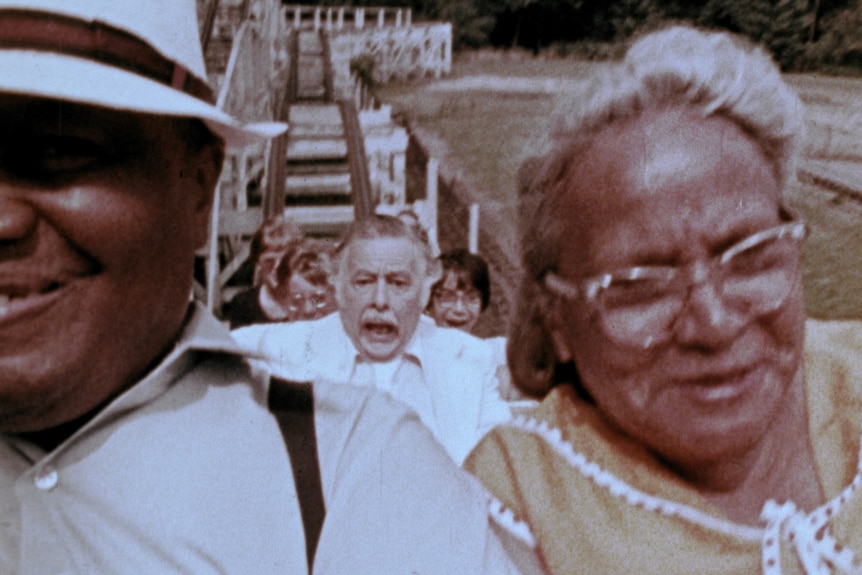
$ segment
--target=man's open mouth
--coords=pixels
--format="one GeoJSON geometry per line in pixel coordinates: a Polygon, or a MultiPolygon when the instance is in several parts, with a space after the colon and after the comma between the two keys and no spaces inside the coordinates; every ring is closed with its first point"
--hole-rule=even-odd
{"type": "Polygon", "coordinates": [[[396,326],[390,322],[380,321],[364,321],[362,326],[367,338],[373,341],[381,341],[379,342],[390,341],[398,336],[398,330],[396,326]]]}

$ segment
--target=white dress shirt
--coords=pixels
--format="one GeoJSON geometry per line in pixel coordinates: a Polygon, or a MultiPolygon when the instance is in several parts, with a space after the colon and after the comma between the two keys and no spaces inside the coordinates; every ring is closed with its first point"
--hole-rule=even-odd
{"type": "MultiPolygon", "coordinates": [[[[302,523],[289,461],[281,433],[266,407],[267,381],[251,372],[227,332],[201,307],[193,315],[177,347],[157,368],[115,400],[53,451],[47,452],[19,437],[0,435],[0,572],[4,575],[186,573],[196,574],[237,573],[296,575],[308,572],[302,523]]],[[[488,518],[487,496],[472,477],[458,469],[411,412],[390,398],[369,388],[315,383],[315,422],[326,515],[315,560],[314,575],[497,573],[516,572],[488,518]]],[[[501,540],[508,550],[513,541],[501,540]]]]}
{"type": "Polygon", "coordinates": [[[474,445],[495,425],[510,420],[510,408],[499,394],[496,374],[497,366],[491,346],[482,340],[456,329],[439,327],[431,321],[421,320],[401,355],[389,364],[368,364],[361,357],[343,327],[338,313],[314,321],[256,325],[234,330],[233,336],[249,353],[266,359],[275,374],[288,379],[307,381],[323,380],[377,388],[390,394],[416,411],[422,421],[447,450],[454,461],[460,465],[474,445]]]}

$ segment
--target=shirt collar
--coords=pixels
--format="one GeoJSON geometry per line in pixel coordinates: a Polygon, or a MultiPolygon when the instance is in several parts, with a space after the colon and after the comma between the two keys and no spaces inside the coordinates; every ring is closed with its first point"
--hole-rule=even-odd
{"type": "Polygon", "coordinates": [[[419,334],[422,332],[427,331],[427,326],[420,319],[415,330],[403,351],[402,355],[416,361],[421,369],[422,367],[423,369],[425,352],[423,344],[424,334],[419,334]]]}
{"type": "MultiPolygon", "coordinates": [[[[189,310],[188,316],[173,349],[149,372],[142,378],[115,398],[90,420],[53,451],[52,456],[62,452],[66,446],[87,430],[118,413],[133,410],[152,401],[167,390],[173,383],[192,370],[197,361],[198,352],[225,354],[240,357],[249,357],[248,352],[242,349],[231,337],[227,328],[199,303],[193,303],[189,310]]],[[[34,451],[32,459],[38,459],[34,451]]]]}
{"type": "Polygon", "coordinates": [[[171,357],[191,350],[206,351],[249,357],[249,352],[237,344],[226,327],[199,303],[195,303],[183,328],[174,349],[162,363],[168,362],[171,357]]]}
{"type": "Polygon", "coordinates": [[[196,362],[197,352],[204,352],[237,356],[243,358],[250,357],[249,352],[241,348],[230,335],[230,331],[197,301],[190,310],[189,316],[174,347],[158,365],[114,402],[125,408],[148,402],[165,391],[174,381],[189,371],[196,362]]]}

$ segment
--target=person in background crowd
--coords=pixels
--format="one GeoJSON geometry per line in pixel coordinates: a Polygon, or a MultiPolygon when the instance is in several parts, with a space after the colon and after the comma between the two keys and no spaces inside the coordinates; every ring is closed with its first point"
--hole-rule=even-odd
{"type": "Polygon", "coordinates": [[[529,541],[549,574],[814,574],[862,572],[862,473],[859,456],[862,395],[862,324],[806,320],[802,284],[801,245],[806,229],[787,204],[803,127],[804,107],[767,53],[736,36],[678,26],[648,34],[634,42],[623,61],[604,68],[590,85],[564,95],[544,150],[522,167],[520,193],[524,278],[509,343],[509,363],[516,385],[543,402],[524,417],[491,431],[465,462],[497,497],[511,527],[529,541]]]}
{"type": "MultiPolygon", "coordinates": [[[[439,257],[443,270],[443,276],[433,285],[431,299],[427,310],[438,326],[458,329],[472,334],[481,315],[487,308],[490,302],[491,292],[490,278],[487,264],[483,258],[464,249],[457,249],[444,253],[439,257]]],[[[510,402],[521,402],[525,405],[532,405],[531,401],[512,384],[505,357],[506,337],[498,336],[484,340],[493,348],[497,366],[498,392],[503,399],[510,402]]]]}
{"type": "Polygon", "coordinates": [[[199,40],[194,0],[152,0],[145,4],[112,0],[0,0],[0,295],[0,573],[26,575],[65,573],[218,573],[295,574],[392,573],[511,573],[516,571],[490,521],[486,496],[474,479],[456,467],[415,416],[396,402],[371,390],[315,382],[313,388],[268,379],[250,365],[225,328],[206,310],[191,300],[195,253],[207,238],[210,210],[227,145],[238,146],[282,133],[284,125],[242,125],[213,105],[199,40]],[[302,388],[310,401],[299,402],[276,419],[266,406],[268,393],[302,388]],[[316,440],[286,446],[282,431],[301,426],[316,440]]]}
{"type": "Polygon", "coordinates": [[[253,287],[238,294],[228,303],[224,314],[232,329],[246,325],[287,320],[290,314],[289,303],[290,299],[289,288],[286,282],[280,281],[277,271],[287,252],[303,239],[303,235],[297,226],[282,215],[277,215],[266,220],[251,239],[249,259],[254,265],[253,287]]]}
{"type": "Polygon", "coordinates": [[[295,244],[283,257],[276,271],[276,277],[279,285],[287,288],[288,314],[287,321],[313,320],[321,318],[337,310],[333,286],[330,281],[332,273],[332,254],[326,242],[313,238],[304,238],[295,244]]]}
{"type": "Polygon", "coordinates": [[[484,259],[464,249],[456,249],[442,254],[439,258],[442,265],[443,275],[433,286],[428,311],[438,326],[459,329],[468,333],[472,333],[481,315],[489,305],[491,289],[488,268],[484,259]]]}
{"type": "Polygon", "coordinates": [[[323,379],[380,389],[413,408],[447,450],[454,461],[459,464],[487,429],[510,418],[509,408],[499,397],[492,349],[482,340],[458,331],[439,328],[429,321],[419,321],[429,298],[431,286],[440,276],[439,262],[413,227],[392,216],[376,215],[354,223],[337,250],[334,278],[339,312],[317,321],[253,326],[233,332],[235,338],[251,352],[266,357],[275,373],[283,377],[299,380],[323,379]]]}

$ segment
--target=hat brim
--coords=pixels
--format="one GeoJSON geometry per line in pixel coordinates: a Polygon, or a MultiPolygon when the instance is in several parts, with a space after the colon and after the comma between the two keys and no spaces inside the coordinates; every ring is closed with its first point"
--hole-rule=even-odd
{"type": "Polygon", "coordinates": [[[55,99],[139,113],[194,118],[201,120],[230,147],[242,147],[278,136],[287,129],[287,124],[276,122],[243,124],[213,105],[145,77],[114,67],[68,55],[27,50],[0,50],[0,92],[55,99]]]}

